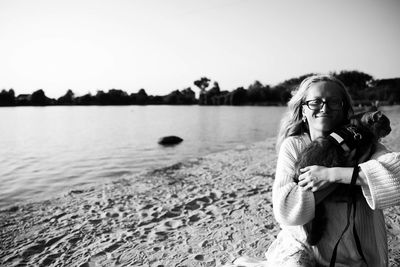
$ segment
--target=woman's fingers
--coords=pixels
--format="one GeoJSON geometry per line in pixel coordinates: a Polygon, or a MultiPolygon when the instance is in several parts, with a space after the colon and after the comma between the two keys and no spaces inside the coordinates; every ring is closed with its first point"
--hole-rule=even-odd
{"type": "Polygon", "coordinates": [[[301,167],[300,172],[304,173],[310,170],[310,167],[308,166],[303,168],[302,169],[301,167]]]}
{"type": "Polygon", "coordinates": [[[312,178],[311,167],[309,166],[307,167],[301,169],[299,170],[303,173],[301,173],[298,178],[299,181],[302,180],[309,178],[312,178]]]}
{"type": "Polygon", "coordinates": [[[305,173],[301,174],[300,174],[298,178],[299,181],[301,181],[308,177],[309,176],[305,173]]]}
{"type": "Polygon", "coordinates": [[[308,172],[304,173],[299,176],[299,180],[298,184],[301,188],[303,190],[310,190],[313,192],[318,191],[319,189],[319,182],[317,177],[313,176],[312,176],[311,172],[308,172]]]}
{"type": "Polygon", "coordinates": [[[305,179],[300,180],[300,178],[298,184],[300,186],[306,186],[304,185],[308,184],[309,180],[307,178],[305,179]]]}
{"type": "Polygon", "coordinates": [[[311,191],[314,192],[318,191],[319,189],[319,188],[314,186],[314,187],[311,188],[311,191]]]}
{"type": "Polygon", "coordinates": [[[310,190],[315,187],[314,184],[314,182],[312,181],[307,183],[306,183],[302,186],[300,186],[300,189],[304,191],[310,190]]]}
{"type": "Polygon", "coordinates": [[[314,185],[314,181],[313,177],[309,177],[311,176],[307,177],[301,180],[299,179],[298,185],[303,187],[307,185],[313,186],[314,185]]]}
{"type": "Polygon", "coordinates": [[[303,173],[301,173],[298,178],[298,184],[302,190],[307,191],[305,190],[310,190],[313,192],[317,191],[321,188],[320,187],[324,185],[324,181],[321,180],[316,176],[315,175],[318,170],[319,166],[308,166],[299,170],[303,173]]]}

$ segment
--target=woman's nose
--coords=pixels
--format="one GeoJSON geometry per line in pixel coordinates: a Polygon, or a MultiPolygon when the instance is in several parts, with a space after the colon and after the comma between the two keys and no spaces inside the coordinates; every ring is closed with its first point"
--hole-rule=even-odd
{"type": "Polygon", "coordinates": [[[327,102],[324,102],[322,108],[321,106],[320,111],[327,112],[329,110],[330,110],[327,104],[327,102]]]}

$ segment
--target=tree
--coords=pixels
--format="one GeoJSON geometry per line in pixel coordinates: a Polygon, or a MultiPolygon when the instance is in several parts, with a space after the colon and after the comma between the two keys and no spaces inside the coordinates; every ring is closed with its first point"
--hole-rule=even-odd
{"type": "Polygon", "coordinates": [[[182,93],[178,90],[176,90],[172,92],[164,97],[164,103],[168,105],[172,105],[183,104],[182,101],[182,93]]]}
{"type": "Polygon", "coordinates": [[[364,93],[364,90],[363,92],[366,96],[372,96],[368,98],[371,100],[387,101],[387,103],[392,104],[399,104],[400,102],[400,78],[392,78],[390,79],[386,79],[374,80],[369,83],[369,88],[367,88],[364,93]]]}
{"type": "Polygon", "coordinates": [[[368,86],[368,83],[374,78],[370,75],[362,72],[356,71],[342,71],[338,74],[334,73],[332,75],[342,81],[344,85],[348,88],[351,95],[353,99],[359,99],[363,98],[363,94],[361,91],[365,90],[368,86]]]}
{"type": "Polygon", "coordinates": [[[189,87],[181,91],[182,95],[184,99],[184,104],[196,104],[197,101],[195,97],[195,92],[189,87]]]}
{"type": "Polygon", "coordinates": [[[148,100],[148,96],[145,90],[144,89],[140,89],[136,95],[136,98],[137,104],[142,105],[143,105],[147,104],[148,100]]]}
{"type": "Polygon", "coordinates": [[[11,89],[8,91],[7,92],[4,88],[0,93],[0,106],[11,106],[15,105],[15,93],[13,89],[11,89]]]}
{"type": "Polygon", "coordinates": [[[107,105],[108,99],[108,98],[105,92],[101,90],[98,90],[95,96],[95,104],[100,105],[107,105]]]}
{"type": "Polygon", "coordinates": [[[220,93],[220,88],[218,82],[214,81],[213,86],[211,89],[200,94],[199,99],[199,104],[202,105],[217,105],[219,101],[217,98],[219,97],[220,93]]]}
{"type": "Polygon", "coordinates": [[[248,101],[252,103],[254,103],[266,101],[266,96],[265,92],[264,87],[259,81],[256,81],[248,87],[247,93],[248,101]]]}
{"type": "Polygon", "coordinates": [[[75,98],[75,103],[79,105],[93,105],[97,102],[95,102],[95,98],[90,94],[92,93],[87,93],[89,94],[86,94],[82,96],[75,98]]]}
{"type": "Polygon", "coordinates": [[[37,106],[42,106],[50,104],[50,99],[46,97],[46,96],[43,90],[41,89],[38,90],[32,93],[31,98],[31,104],[37,106]]]}
{"type": "Polygon", "coordinates": [[[74,104],[74,94],[72,90],[70,89],[69,88],[65,95],[57,99],[57,104],[64,105],[70,105],[74,104]]]}
{"type": "Polygon", "coordinates": [[[130,101],[128,94],[124,91],[119,89],[110,89],[107,94],[107,104],[110,105],[127,105],[131,102],[130,101]]]}
{"type": "Polygon", "coordinates": [[[290,87],[288,88],[281,85],[278,85],[274,87],[272,88],[274,89],[270,90],[270,96],[273,101],[278,103],[285,104],[290,100],[291,96],[291,91],[290,87]]]}
{"type": "Polygon", "coordinates": [[[194,85],[198,87],[200,90],[200,95],[204,93],[206,89],[209,85],[210,79],[207,78],[207,77],[203,77],[198,80],[194,81],[194,85]]]}
{"type": "Polygon", "coordinates": [[[311,73],[307,74],[297,77],[286,80],[283,82],[277,85],[276,87],[282,87],[286,90],[290,92],[298,88],[298,87],[303,80],[308,77],[313,75],[314,74],[311,73]]]}
{"type": "Polygon", "coordinates": [[[230,105],[242,105],[246,103],[247,99],[247,94],[246,90],[242,87],[240,87],[231,92],[230,97],[230,105]]]}

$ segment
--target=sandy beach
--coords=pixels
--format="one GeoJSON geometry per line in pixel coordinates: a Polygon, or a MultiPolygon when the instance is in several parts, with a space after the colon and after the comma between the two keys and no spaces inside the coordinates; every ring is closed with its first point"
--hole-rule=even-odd
{"type": "MultiPolygon", "coordinates": [[[[1,241],[0,246],[0,266],[186,266],[218,266],[229,263],[238,257],[244,255],[262,258],[267,248],[277,235],[279,227],[272,214],[271,193],[276,162],[275,139],[270,139],[265,141],[246,146],[239,146],[228,151],[212,154],[201,158],[191,159],[175,165],[131,177],[125,177],[112,183],[85,188],[74,188],[56,198],[34,203],[22,204],[0,212],[1,241]]],[[[390,266],[400,266],[400,207],[394,207],[385,211],[389,246],[390,266]]]]}

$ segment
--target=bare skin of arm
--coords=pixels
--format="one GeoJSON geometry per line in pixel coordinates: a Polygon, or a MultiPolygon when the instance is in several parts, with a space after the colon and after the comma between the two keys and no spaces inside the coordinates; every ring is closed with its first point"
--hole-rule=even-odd
{"type": "MultiPolygon", "coordinates": [[[[303,190],[311,190],[314,194],[315,200],[317,204],[319,203],[332,192],[334,191],[339,184],[351,184],[351,179],[354,169],[353,167],[337,167],[329,168],[315,165],[304,168],[306,171],[303,176],[298,178],[300,179],[299,184],[303,190]],[[326,177],[326,179],[320,179],[317,177],[326,177]]],[[[365,174],[360,170],[356,181],[356,185],[367,185],[365,174]]]]}

